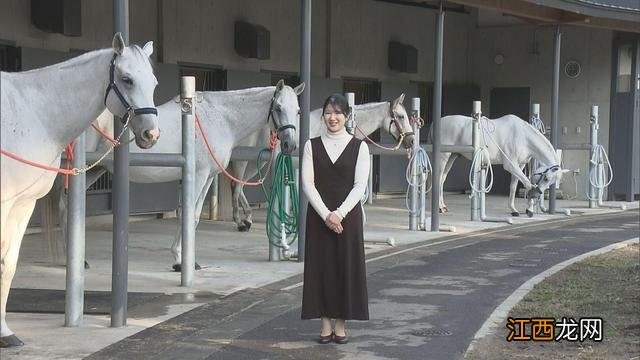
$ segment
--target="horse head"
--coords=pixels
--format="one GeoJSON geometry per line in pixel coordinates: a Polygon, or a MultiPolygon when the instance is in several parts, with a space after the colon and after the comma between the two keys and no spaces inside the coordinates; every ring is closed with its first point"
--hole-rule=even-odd
{"type": "Polygon", "coordinates": [[[560,183],[563,174],[570,170],[565,169],[561,169],[560,165],[554,165],[549,167],[543,166],[535,170],[533,177],[533,185],[535,185],[529,192],[529,198],[540,197],[544,192],[547,189],[552,185],[556,183],[560,183]]]}
{"type": "Polygon", "coordinates": [[[153,51],[153,43],[149,42],[141,48],[136,45],[126,47],[120,32],[114,36],[112,44],[114,53],[110,66],[110,80],[105,95],[104,103],[110,112],[122,118],[124,122],[129,122],[135,136],[136,145],[144,149],[149,148],[156,143],[160,135],[157,118],[157,112],[153,100],[153,96],[157,81],[149,58],[153,51]]]}
{"type": "Polygon", "coordinates": [[[294,88],[284,85],[284,81],[280,80],[276,85],[276,89],[271,106],[271,115],[273,119],[272,125],[274,130],[277,131],[282,153],[287,154],[291,154],[297,147],[297,141],[296,130],[300,121],[300,108],[297,96],[304,90],[305,84],[303,83],[294,88]]]}
{"type": "Polygon", "coordinates": [[[397,141],[402,137],[403,144],[406,149],[409,149],[413,147],[414,139],[414,135],[413,128],[406,110],[403,104],[405,94],[403,93],[391,103],[389,117],[385,119],[385,126],[388,130],[389,134],[397,141]]]}

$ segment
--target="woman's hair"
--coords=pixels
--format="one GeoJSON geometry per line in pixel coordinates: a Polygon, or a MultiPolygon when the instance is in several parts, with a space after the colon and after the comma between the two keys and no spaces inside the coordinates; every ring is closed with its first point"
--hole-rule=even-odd
{"type": "Polygon", "coordinates": [[[336,93],[329,96],[325,101],[322,110],[322,114],[324,115],[325,110],[328,105],[332,105],[335,109],[341,111],[345,116],[349,116],[349,107],[347,99],[342,94],[336,93]]]}

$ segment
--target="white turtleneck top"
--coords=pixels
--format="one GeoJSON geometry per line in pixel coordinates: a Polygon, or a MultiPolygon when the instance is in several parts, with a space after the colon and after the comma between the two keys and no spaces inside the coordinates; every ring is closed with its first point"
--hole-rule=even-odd
{"type": "MultiPolygon", "coordinates": [[[[361,143],[356,164],[355,174],[353,188],[340,206],[336,209],[328,209],[321,197],[315,186],[314,179],[313,156],[311,142],[309,139],[304,146],[303,164],[302,167],[303,189],[308,198],[310,204],[322,218],[324,220],[333,211],[342,219],[347,215],[362,198],[365,192],[367,185],[370,166],[368,146],[364,141],[361,143]]],[[[325,128],[322,132],[321,137],[322,143],[331,161],[334,162],[339,158],[353,136],[344,129],[340,132],[336,133],[331,133],[325,128]]]]}

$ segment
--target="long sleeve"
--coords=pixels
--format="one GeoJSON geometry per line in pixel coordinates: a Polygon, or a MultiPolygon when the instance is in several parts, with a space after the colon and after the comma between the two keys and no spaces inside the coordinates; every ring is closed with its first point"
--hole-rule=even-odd
{"type": "Polygon", "coordinates": [[[360,202],[366,190],[370,168],[369,151],[367,144],[365,142],[361,142],[356,165],[353,187],[347,197],[335,212],[342,219],[360,202]]]}
{"type": "Polygon", "coordinates": [[[324,221],[331,212],[324,203],[316,187],[315,186],[312,147],[309,139],[304,146],[304,150],[302,167],[303,189],[312,207],[313,207],[324,221]]]}

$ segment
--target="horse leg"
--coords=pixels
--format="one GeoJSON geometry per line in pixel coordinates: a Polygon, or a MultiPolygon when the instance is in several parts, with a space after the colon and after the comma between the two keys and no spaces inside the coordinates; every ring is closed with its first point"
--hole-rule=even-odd
{"type": "Polygon", "coordinates": [[[243,223],[246,228],[245,232],[246,231],[249,231],[252,225],[252,210],[247,198],[243,190],[244,186],[243,186],[241,191],[240,194],[240,203],[243,209],[244,216],[243,223]]]}
{"type": "Polygon", "coordinates": [[[453,153],[449,153],[448,159],[442,169],[440,188],[440,205],[441,212],[448,212],[448,208],[444,202],[444,184],[448,175],[448,174],[452,167],[454,162],[459,156],[459,154],[453,153]]]}
{"type": "MultiPolygon", "coordinates": [[[[525,189],[529,190],[533,187],[530,181],[523,172],[524,165],[519,164],[518,167],[513,166],[511,161],[503,161],[503,168],[512,174],[512,177],[515,177],[522,182],[525,187],[525,189]]],[[[527,207],[526,213],[529,217],[533,217],[533,203],[530,198],[528,209],[527,207]]],[[[513,193],[515,195],[515,189],[513,193]]]]}
{"type": "Polygon", "coordinates": [[[3,227],[2,234],[2,250],[0,266],[1,270],[1,281],[0,288],[1,292],[0,303],[0,347],[22,346],[23,342],[15,336],[6,323],[6,306],[11,285],[16,270],[21,242],[30,218],[36,204],[36,200],[29,200],[22,203],[18,203],[6,208],[3,205],[2,212],[7,214],[2,216],[3,227]]]}
{"type": "MultiPolygon", "coordinates": [[[[240,199],[242,192],[242,185],[235,182],[231,180],[232,199],[233,215],[233,219],[236,224],[239,231],[246,231],[246,228],[242,220],[240,213],[240,199]]],[[[246,177],[244,176],[246,169],[247,165],[247,161],[233,161],[230,166],[231,172],[234,177],[243,179],[246,177]]]]}
{"type": "MultiPolygon", "coordinates": [[[[195,193],[199,195],[196,200],[194,215],[195,219],[194,230],[198,225],[205,198],[209,188],[213,180],[213,176],[209,176],[208,172],[202,172],[196,173],[195,193]]],[[[171,247],[171,251],[174,257],[174,264],[172,267],[175,272],[181,272],[181,261],[182,225],[182,206],[178,206],[178,228],[176,236],[174,237],[174,241],[171,247]]],[[[200,270],[201,266],[195,261],[195,270],[200,270]]]]}
{"type": "Polygon", "coordinates": [[[517,187],[518,182],[518,178],[512,174],[511,177],[510,187],[509,200],[509,204],[508,204],[511,211],[511,215],[515,217],[519,216],[520,214],[516,207],[515,206],[515,198],[517,187]]]}
{"type": "MultiPolygon", "coordinates": [[[[239,200],[243,210],[243,218],[242,222],[246,229],[245,231],[249,231],[252,225],[252,209],[244,191],[244,185],[240,185],[240,196],[239,200]]],[[[248,162],[245,172],[245,179],[251,179],[258,174],[257,163],[255,162],[248,162]]],[[[266,170],[266,164],[264,163],[260,173],[264,176],[266,170]]]]}
{"type": "Polygon", "coordinates": [[[182,231],[182,201],[180,200],[176,212],[178,224],[177,225],[177,231],[171,246],[171,252],[174,258],[174,263],[173,267],[174,271],[179,272],[181,271],[181,241],[182,231]]]}

